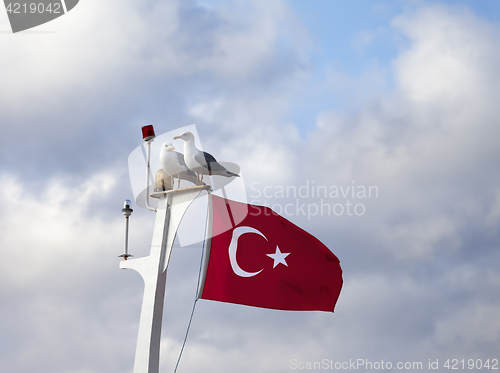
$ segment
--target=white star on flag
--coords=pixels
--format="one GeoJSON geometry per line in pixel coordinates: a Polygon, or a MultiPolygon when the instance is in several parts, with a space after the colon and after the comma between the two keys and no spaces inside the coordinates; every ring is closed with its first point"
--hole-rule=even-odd
{"type": "Polygon", "coordinates": [[[273,267],[274,268],[279,264],[281,263],[285,265],[286,266],[288,266],[285,260],[285,258],[291,253],[282,253],[279,248],[280,247],[276,246],[276,252],[273,254],[265,254],[270,257],[274,260],[273,267]]]}

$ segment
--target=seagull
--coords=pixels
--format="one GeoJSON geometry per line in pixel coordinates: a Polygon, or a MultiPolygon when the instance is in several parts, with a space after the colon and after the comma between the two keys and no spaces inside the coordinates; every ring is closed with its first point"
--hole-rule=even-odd
{"type": "Polygon", "coordinates": [[[184,160],[184,157],[181,153],[174,151],[174,146],[169,142],[165,142],[162,146],[160,152],[160,163],[163,170],[173,179],[174,177],[178,178],[178,187],[179,189],[181,179],[189,181],[195,184],[197,184],[198,179],[196,174],[188,168],[184,160]]]}
{"type": "Polygon", "coordinates": [[[196,148],[194,140],[194,135],[190,132],[185,132],[178,136],[174,137],[174,139],[180,139],[184,140],[184,154],[187,167],[198,174],[198,179],[201,174],[201,182],[203,179],[203,175],[218,175],[228,177],[239,177],[239,175],[228,170],[223,166],[217,162],[215,158],[210,154],[196,148]]]}

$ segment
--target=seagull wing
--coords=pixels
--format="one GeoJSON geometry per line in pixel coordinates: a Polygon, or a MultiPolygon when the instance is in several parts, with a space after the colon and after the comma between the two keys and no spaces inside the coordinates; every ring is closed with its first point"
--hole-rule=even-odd
{"type": "Polygon", "coordinates": [[[183,154],[178,152],[176,152],[177,162],[186,170],[182,172],[192,177],[195,177],[196,179],[196,174],[191,170],[188,168],[185,162],[183,154]]]}
{"type": "Polygon", "coordinates": [[[203,151],[203,154],[205,158],[207,163],[209,162],[212,163],[217,162],[215,158],[216,157],[214,157],[209,153],[203,151]]]}
{"type": "Polygon", "coordinates": [[[174,153],[176,153],[177,161],[180,165],[187,167],[185,163],[184,157],[182,153],[176,152],[174,153]]]}
{"type": "Polygon", "coordinates": [[[203,151],[204,152],[200,152],[194,156],[195,161],[202,167],[207,170],[210,174],[214,166],[213,165],[217,162],[216,160],[212,155],[208,153],[203,151]]]}
{"type": "MultiPolygon", "coordinates": [[[[187,171],[184,171],[177,174],[176,176],[181,179],[186,180],[193,183],[193,184],[197,184],[198,180],[197,179],[197,175],[192,171],[188,169],[187,171]]],[[[202,184],[205,185],[205,183],[202,184]]]]}
{"type": "Polygon", "coordinates": [[[217,162],[215,158],[210,154],[206,152],[203,152],[203,156],[199,154],[195,156],[195,160],[208,171],[210,175],[216,175],[227,174],[228,176],[232,176],[237,175],[230,172],[223,166],[217,162]]]}

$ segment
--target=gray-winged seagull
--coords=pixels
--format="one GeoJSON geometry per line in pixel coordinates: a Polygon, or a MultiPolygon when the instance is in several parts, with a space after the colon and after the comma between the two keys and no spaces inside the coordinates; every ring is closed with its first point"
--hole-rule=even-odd
{"type": "Polygon", "coordinates": [[[178,187],[179,189],[181,179],[197,184],[197,175],[192,171],[188,168],[184,160],[184,157],[181,153],[174,151],[174,147],[171,142],[166,142],[161,146],[160,157],[160,163],[163,170],[172,178],[178,178],[178,187]]]}
{"type": "Polygon", "coordinates": [[[223,166],[217,162],[215,158],[210,154],[196,148],[194,140],[194,135],[190,132],[185,132],[179,136],[174,137],[174,139],[180,139],[184,140],[184,157],[187,167],[201,176],[201,182],[203,179],[203,175],[216,175],[228,177],[239,177],[239,175],[228,170],[223,166]]]}

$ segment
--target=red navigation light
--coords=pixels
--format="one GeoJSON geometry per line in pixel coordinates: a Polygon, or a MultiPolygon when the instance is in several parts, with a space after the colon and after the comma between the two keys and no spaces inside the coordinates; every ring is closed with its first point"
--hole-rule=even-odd
{"type": "Polygon", "coordinates": [[[155,134],[154,129],[152,125],[147,125],[142,127],[143,140],[146,141],[148,141],[153,139],[156,137],[155,134]]]}

